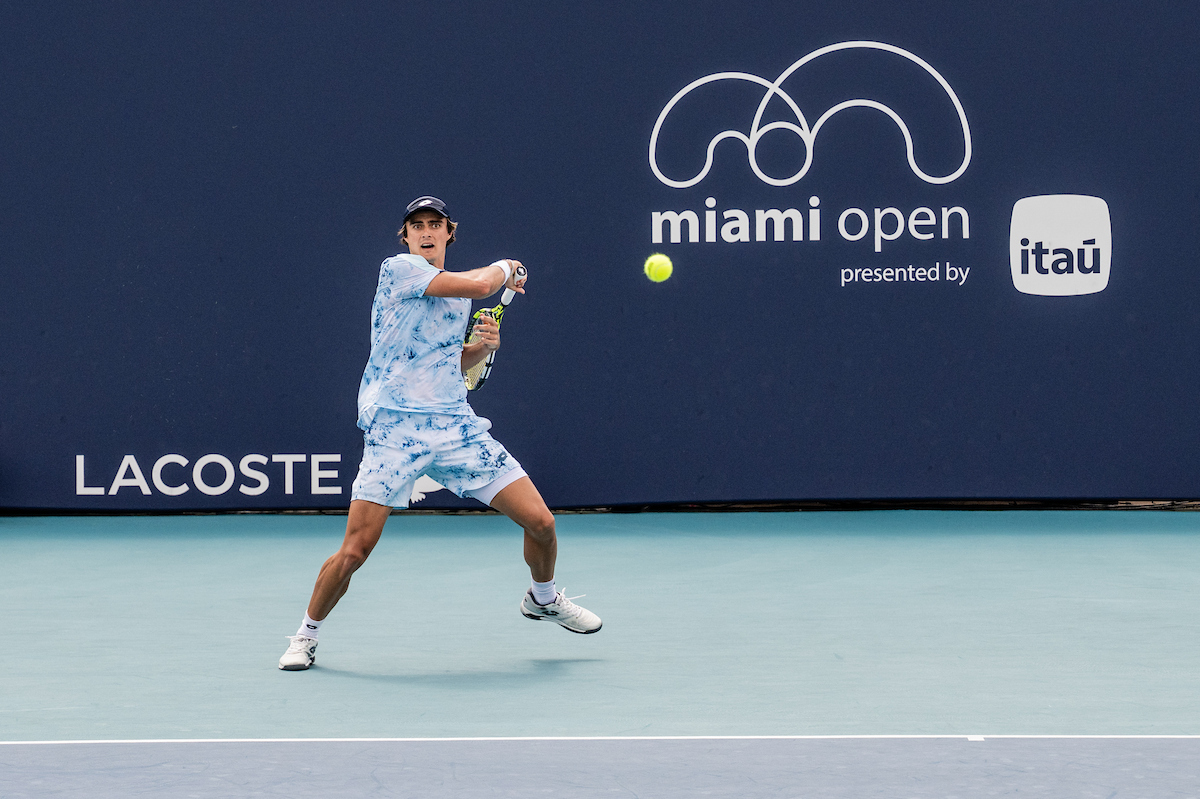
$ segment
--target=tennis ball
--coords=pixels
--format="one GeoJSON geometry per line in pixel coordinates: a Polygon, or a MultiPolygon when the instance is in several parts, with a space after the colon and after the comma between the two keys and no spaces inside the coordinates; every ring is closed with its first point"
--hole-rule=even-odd
{"type": "Polygon", "coordinates": [[[646,259],[644,267],[644,272],[649,279],[654,282],[662,282],[668,279],[671,275],[673,271],[673,265],[671,259],[665,255],[660,253],[656,253],[651,255],[646,259]]]}

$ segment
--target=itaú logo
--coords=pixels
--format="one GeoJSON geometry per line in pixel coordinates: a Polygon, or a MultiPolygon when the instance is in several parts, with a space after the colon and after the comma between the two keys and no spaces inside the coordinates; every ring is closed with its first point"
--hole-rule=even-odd
{"type": "Polygon", "coordinates": [[[971,159],[971,137],[967,118],[959,98],[944,77],[923,59],[899,47],[873,41],[851,41],[832,45],[813,51],[794,63],[773,81],[749,73],[735,72],[715,73],[692,82],[678,92],[660,112],[649,142],[649,163],[654,174],[663,183],[674,188],[688,188],[701,182],[712,169],[716,145],[727,139],[740,140],[746,147],[750,169],[763,183],[778,187],[789,186],[801,180],[811,168],[817,138],[823,126],[838,113],[851,108],[870,108],[885,114],[897,125],[905,140],[908,164],[915,175],[929,184],[947,184],[964,174],[971,159]],[[914,142],[908,126],[899,114],[885,104],[866,98],[853,98],[837,103],[820,114],[811,125],[800,103],[784,90],[783,84],[805,66],[831,53],[854,50],[887,52],[898,56],[916,65],[935,81],[951,102],[956,112],[962,136],[963,158],[958,168],[946,175],[930,175],[919,166],[914,155],[914,142]],[[719,133],[709,141],[704,167],[691,178],[674,179],[663,173],[658,164],[658,151],[660,135],[672,112],[684,98],[703,87],[726,81],[748,82],[764,88],[764,95],[747,130],[727,130],[719,133]],[[767,174],[758,163],[757,150],[762,137],[774,131],[786,131],[794,135],[796,142],[804,147],[804,161],[799,170],[790,176],[778,177],[767,174]],[[780,108],[779,103],[770,104],[777,97],[790,112],[788,118],[771,121],[766,118],[768,107],[780,108]]]}
{"type": "Polygon", "coordinates": [[[1010,229],[1010,268],[1014,287],[1022,293],[1045,296],[1074,296],[1098,293],[1107,287],[1111,268],[1112,234],[1109,208],[1105,200],[1095,196],[1062,194],[1033,196],[1020,199],[1013,206],[1010,229]]]}

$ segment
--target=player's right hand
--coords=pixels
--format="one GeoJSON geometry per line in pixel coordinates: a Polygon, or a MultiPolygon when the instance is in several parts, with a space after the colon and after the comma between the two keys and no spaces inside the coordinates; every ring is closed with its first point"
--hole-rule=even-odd
{"type": "Polygon", "coordinates": [[[523,287],[527,279],[527,270],[520,261],[513,259],[506,259],[510,265],[512,273],[506,283],[506,287],[512,289],[518,293],[524,294],[525,292],[523,287]]]}

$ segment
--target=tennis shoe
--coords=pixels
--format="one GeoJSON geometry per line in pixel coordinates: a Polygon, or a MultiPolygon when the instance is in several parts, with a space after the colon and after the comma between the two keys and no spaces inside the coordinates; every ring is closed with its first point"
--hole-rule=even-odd
{"type": "Polygon", "coordinates": [[[594,633],[600,630],[602,625],[601,619],[595,614],[577,605],[561,591],[557,592],[554,601],[544,605],[537,603],[530,588],[523,598],[520,608],[522,615],[532,620],[544,620],[553,621],[569,631],[582,634],[594,633]]]}
{"type": "Polygon", "coordinates": [[[306,670],[315,663],[315,653],[318,643],[317,639],[300,635],[288,636],[291,643],[279,662],[279,670],[306,670]]]}

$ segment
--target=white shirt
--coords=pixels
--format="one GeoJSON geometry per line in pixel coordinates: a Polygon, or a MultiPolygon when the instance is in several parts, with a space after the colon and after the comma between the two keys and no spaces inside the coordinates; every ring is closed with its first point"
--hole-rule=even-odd
{"type": "Polygon", "coordinates": [[[358,400],[358,427],[368,429],[377,408],[430,413],[471,414],[461,368],[463,342],[471,306],[470,299],[423,296],[429,284],[441,271],[416,254],[400,254],[387,259],[382,264],[372,315],[371,351],[360,386],[358,400]]]}

